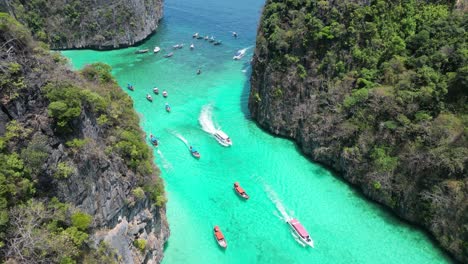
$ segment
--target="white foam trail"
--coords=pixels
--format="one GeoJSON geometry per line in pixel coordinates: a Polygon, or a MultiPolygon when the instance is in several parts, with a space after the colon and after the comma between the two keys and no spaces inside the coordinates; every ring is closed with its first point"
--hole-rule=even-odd
{"type": "Polygon", "coordinates": [[[278,196],[271,187],[266,184],[264,184],[264,188],[266,193],[267,193],[268,198],[274,203],[278,211],[281,215],[282,216],[281,219],[286,222],[293,218],[287,213],[286,209],[282,203],[278,196]]]}
{"type": "MultiPolygon", "coordinates": [[[[263,179],[259,178],[259,181],[263,184],[265,192],[266,192],[268,197],[275,205],[278,211],[277,213],[275,210],[274,214],[281,220],[287,222],[292,219],[292,218],[291,214],[288,214],[287,209],[286,209],[276,193],[270,186],[263,182],[263,179]]],[[[291,234],[297,243],[304,247],[306,246],[294,232],[291,232],[291,234]]]]}
{"type": "Polygon", "coordinates": [[[162,164],[164,169],[168,170],[172,169],[172,165],[171,164],[164,156],[162,152],[158,149],[157,152],[160,157],[162,164]]]}
{"type": "Polygon", "coordinates": [[[199,122],[203,130],[208,133],[212,134],[216,133],[217,130],[214,123],[213,122],[212,117],[212,113],[213,109],[212,105],[208,104],[208,105],[203,106],[199,117],[199,122]]]}
{"type": "Polygon", "coordinates": [[[189,143],[183,136],[179,134],[174,132],[173,134],[179,139],[188,147],[189,147],[189,143]]]}

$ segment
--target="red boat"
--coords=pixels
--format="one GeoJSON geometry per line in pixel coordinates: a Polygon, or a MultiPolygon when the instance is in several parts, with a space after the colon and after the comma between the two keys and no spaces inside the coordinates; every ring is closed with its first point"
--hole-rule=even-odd
{"type": "Polygon", "coordinates": [[[245,199],[249,199],[249,197],[243,188],[241,187],[240,186],[238,182],[235,182],[234,185],[234,189],[238,195],[239,195],[245,199]]]}
{"type": "Polygon", "coordinates": [[[213,230],[214,232],[215,239],[216,239],[218,244],[223,248],[227,248],[227,243],[224,237],[224,236],[220,230],[218,226],[215,226],[213,230]]]}
{"type": "Polygon", "coordinates": [[[291,227],[293,230],[305,244],[311,246],[313,249],[314,247],[314,242],[306,230],[302,225],[297,219],[290,219],[288,222],[288,223],[291,227]]]}

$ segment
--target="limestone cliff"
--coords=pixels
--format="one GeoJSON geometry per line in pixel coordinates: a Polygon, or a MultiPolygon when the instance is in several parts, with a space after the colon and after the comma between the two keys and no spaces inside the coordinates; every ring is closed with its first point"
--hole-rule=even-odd
{"type": "Polygon", "coordinates": [[[21,263],[52,263],[75,260],[85,263],[97,263],[88,260],[98,261],[93,252],[102,245],[110,250],[105,255],[114,257],[101,263],[159,263],[163,256],[163,247],[169,235],[169,231],[165,213],[165,199],[163,183],[153,162],[152,152],[146,143],[130,98],[117,85],[110,74],[110,67],[103,64],[90,65],[80,72],[72,72],[64,58],[33,41],[28,31],[6,14],[0,13],[0,182],[2,191],[0,195],[0,237],[2,246],[0,258],[21,263]],[[49,206],[52,212],[57,212],[59,208],[73,208],[90,215],[92,220],[90,226],[80,224],[79,217],[73,220],[73,229],[66,209],[62,215],[39,214],[34,220],[37,224],[31,227],[36,235],[26,246],[18,246],[16,241],[24,235],[24,227],[18,230],[8,224],[8,215],[14,216],[25,207],[43,208],[32,201],[38,201],[49,206]],[[66,252],[58,249],[61,244],[74,246],[75,250],[66,252]],[[65,205],[55,206],[54,197],[65,205]],[[48,233],[44,239],[36,234],[43,233],[48,233]],[[11,187],[11,194],[7,191],[11,187]]]}
{"type": "Polygon", "coordinates": [[[91,48],[96,49],[108,49],[126,47],[132,45],[145,39],[157,29],[159,21],[163,14],[163,0],[36,0],[32,1],[14,0],[3,0],[7,10],[20,21],[29,27],[36,38],[50,44],[53,49],[91,48]]]}
{"type": "Polygon", "coordinates": [[[257,44],[253,60],[249,106],[252,118],[262,127],[275,134],[294,139],[307,156],[334,169],[346,180],[361,189],[366,196],[388,207],[401,217],[423,227],[431,233],[441,245],[459,261],[468,262],[468,169],[467,99],[468,75],[466,45],[468,16],[458,1],[421,1],[415,0],[395,1],[352,1],[268,0],[258,29],[257,44]]]}

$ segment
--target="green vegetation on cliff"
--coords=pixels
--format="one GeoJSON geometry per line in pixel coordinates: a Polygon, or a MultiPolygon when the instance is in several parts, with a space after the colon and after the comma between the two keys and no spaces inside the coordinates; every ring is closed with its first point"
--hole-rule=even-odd
{"type": "MultiPolygon", "coordinates": [[[[139,127],[138,118],[133,109],[131,98],[119,88],[110,73],[110,67],[99,63],[88,66],[78,73],[71,72],[67,67],[66,62],[60,55],[51,53],[44,45],[33,41],[28,30],[7,14],[0,12],[0,198],[0,259],[21,263],[77,263],[113,263],[114,256],[103,242],[96,250],[89,238],[93,228],[108,224],[76,208],[84,205],[70,198],[77,194],[60,192],[62,186],[88,184],[84,182],[74,182],[80,174],[90,177],[86,172],[92,163],[110,160],[122,169],[111,173],[115,175],[125,172],[118,180],[125,180],[128,187],[124,192],[129,204],[141,201],[146,197],[158,208],[165,204],[164,186],[152,161],[152,153],[144,140],[144,136],[139,127]],[[132,194],[131,189],[139,189],[138,195],[132,194]],[[65,201],[60,202],[55,196],[62,197],[65,201]]],[[[87,187],[80,186],[76,192],[83,192],[87,187]]],[[[104,180],[104,174],[94,171],[92,173],[102,175],[99,180],[104,180]]],[[[101,165],[100,169],[105,172],[109,168],[101,165]]],[[[88,211],[97,209],[83,208],[88,211]]]]}
{"type": "Polygon", "coordinates": [[[456,1],[421,1],[417,0],[389,1],[379,0],[355,1],[268,0],[260,24],[254,61],[250,107],[253,116],[262,125],[276,133],[296,139],[307,154],[345,174],[346,179],[361,187],[368,196],[392,208],[401,216],[428,228],[441,244],[459,260],[468,261],[468,114],[468,13],[456,8],[456,1]]]}

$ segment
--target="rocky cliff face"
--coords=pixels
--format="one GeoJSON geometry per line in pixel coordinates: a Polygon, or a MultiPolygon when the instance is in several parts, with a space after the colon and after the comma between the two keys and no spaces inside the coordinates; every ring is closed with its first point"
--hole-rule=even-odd
{"type": "Polygon", "coordinates": [[[466,56],[459,52],[466,47],[466,13],[451,9],[453,4],[440,1],[403,1],[396,3],[385,1],[294,1],[268,0],[258,29],[257,44],[253,60],[249,106],[252,118],[262,127],[274,134],[294,139],[307,156],[334,169],[347,181],[360,188],[367,197],[387,206],[401,217],[424,227],[459,261],[468,262],[468,155],[466,107],[467,91],[466,56]]]}
{"type": "Polygon", "coordinates": [[[159,21],[163,14],[163,0],[87,0],[83,1],[79,0],[37,0],[33,1],[5,0],[6,9],[20,21],[28,25],[36,38],[50,44],[53,49],[91,48],[96,49],[107,49],[127,47],[145,39],[157,29],[159,21]]]}
{"type": "MultiPolygon", "coordinates": [[[[28,181],[36,191],[29,191],[1,209],[15,208],[30,199],[48,202],[54,197],[66,204],[91,215],[90,238],[85,245],[75,242],[81,250],[96,248],[103,243],[115,252],[114,262],[131,263],[159,263],[163,256],[163,247],[170,233],[165,214],[165,200],[162,180],[158,176],[159,172],[153,163],[151,152],[146,144],[130,99],[113,80],[108,66],[101,64],[89,66],[80,73],[72,72],[64,59],[57,54],[53,54],[31,39],[28,32],[5,14],[0,14],[0,157],[14,157],[21,166],[15,164],[17,178],[20,172],[24,179],[18,181],[16,192],[22,193],[21,189],[28,181]]],[[[52,249],[42,249],[39,244],[31,247],[39,253],[8,250],[15,245],[8,229],[1,240],[7,245],[0,256],[23,263],[51,263],[52,249]]],[[[47,224],[47,230],[62,238],[66,233],[47,224]]],[[[0,170],[0,176],[12,174],[11,169],[5,170],[2,163],[0,170]]],[[[73,252],[72,258],[82,258],[84,253],[73,252]]],[[[3,179],[0,183],[3,189],[6,183],[3,179]]],[[[36,221],[41,224],[42,219],[36,221]]]]}

